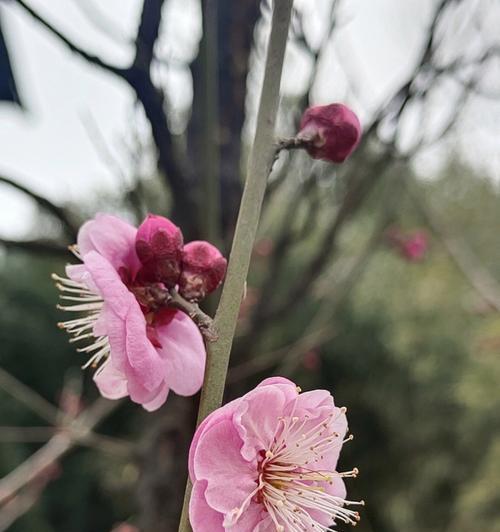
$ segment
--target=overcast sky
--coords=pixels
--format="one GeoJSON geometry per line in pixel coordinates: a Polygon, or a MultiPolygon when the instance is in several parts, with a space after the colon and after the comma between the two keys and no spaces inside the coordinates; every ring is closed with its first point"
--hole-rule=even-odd
{"type": "MultiPolygon", "coordinates": [[[[3,27],[10,51],[21,97],[27,109],[23,111],[9,104],[0,104],[0,174],[12,177],[59,203],[68,199],[85,202],[85,197],[100,191],[111,191],[121,184],[117,175],[102,159],[89,137],[88,116],[92,117],[114,155],[125,167],[128,162],[121,142],[126,138],[133,106],[132,93],[125,83],[76,57],[14,4],[0,5],[3,27]]],[[[348,98],[363,119],[409,73],[418,52],[435,0],[347,0],[342,10],[341,25],[329,47],[313,96],[319,103],[348,98]],[[345,71],[360,81],[353,97],[346,81],[345,71]]],[[[141,0],[91,0],[29,0],[30,4],[80,45],[115,64],[128,65],[134,50],[129,43],[135,35],[141,0]],[[84,12],[98,4],[100,27],[90,20],[84,12]]],[[[465,115],[458,136],[453,136],[451,146],[484,167],[494,177],[500,179],[498,146],[500,115],[499,105],[489,100],[476,99],[465,115]]],[[[198,2],[194,0],[167,0],[165,21],[158,53],[167,58],[189,60],[195,51],[200,32],[198,2]]],[[[32,226],[34,208],[30,200],[4,186],[0,186],[0,234],[7,237],[22,237],[32,226]]],[[[181,108],[190,105],[189,71],[174,69],[160,72],[170,100],[181,108]]],[[[288,60],[288,75],[284,79],[283,89],[288,93],[299,92],[308,75],[308,62],[296,50],[290,49],[288,60]]],[[[321,36],[329,0],[296,0],[296,6],[306,6],[311,15],[306,18],[308,34],[321,36]]],[[[423,169],[431,172],[444,153],[442,147],[420,161],[423,169]]],[[[448,96],[445,86],[437,97],[435,113],[439,114],[448,96]]]]}

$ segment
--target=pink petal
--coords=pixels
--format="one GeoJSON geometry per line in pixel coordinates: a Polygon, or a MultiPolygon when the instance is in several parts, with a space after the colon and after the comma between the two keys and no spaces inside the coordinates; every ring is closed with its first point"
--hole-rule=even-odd
{"type": "MultiPolygon", "coordinates": [[[[248,532],[255,531],[257,526],[258,528],[262,522],[266,520],[268,513],[264,509],[263,505],[251,501],[250,503],[236,523],[228,529],[232,532],[248,532]]],[[[274,532],[275,528],[273,527],[271,522],[271,527],[263,530],[268,530],[274,532]]]]}
{"type": "Polygon", "coordinates": [[[148,402],[154,398],[149,392],[157,392],[165,377],[165,366],[158,353],[147,337],[145,319],[140,307],[133,294],[129,292],[114,269],[108,261],[93,250],[85,256],[85,264],[105,302],[102,313],[111,348],[111,356],[116,367],[126,375],[129,381],[129,388],[133,390],[133,400],[137,402],[148,402]]]}
{"type": "Polygon", "coordinates": [[[164,364],[155,348],[147,337],[146,332],[146,324],[144,316],[137,303],[129,309],[126,319],[126,349],[128,362],[133,372],[127,372],[130,380],[131,373],[139,379],[142,386],[148,390],[157,389],[160,384],[164,382],[165,378],[165,373],[164,364]]]}
{"type": "Polygon", "coordinates": [[[155,388],[151,390],[144,387],[142,383],[140,378],[137,378],[132,372],[128,372],[127,377],[127,385],[128,393],[132,401],[142,405],[153,403],[155,401],[159,394],[161,394],[163,390],[164,382],[162,382],[155,388]]]}
{"type": "Polygon", "coordinates": [[[95,374],[93,378],[102,396],[108,399],[118,399],[128,395],[127,386],[127,382],[125,376],[112,365],[110,359],[104,363],[104,364],[95,374]]]}
{"type": "Polygon", "coordinates": [[[190,501],[189,511],[190,521],[193,531],[194,532],[224,532],[224,528],[222,524],[223,520],[223,514],[217,512],[208,505],[205,498],[205,492],[207,485],[207,481],[199,481],[194,483],[190,501]]]}
{"type": "MultiPolygon", "coordinates": [[[[327,482],[322,482],[321,484],[325,491],[327,493],[344,500],[347,494],[345,484],[341,477],[337,476],[333,476],[331,484],[327,482]]],[[[326,527],[330,527],[333,525],[335,516],[330,516],[330,515],[320,511],[312,509],[307,509],[308,513],[318,522],[326,527]]]]}
{"type": "Polygon", "coordinates": [[[287,405],[287,414],[290,415],[293,408],[293,415],[301,416],[308,415],[309,421],[303,426],[304,433],[321,422],[329,422],[331,432],[336,433],[336,437],[338,444],[335,448],[324,454],[323,459],[316,464],[316,469],[335,470],[342,446],[342,442],[347,432],[347,419],[345,414],[338,408],[334,406],[333,398],[329,392],[325,390],[314,390],[299,395],[295,405],[287,405]],[[330,415],[333,414],[333,422],[330,422],[330,415]]]}
{"type": "Polygon", "coordinates": [[[238,398],[218,409],[204,419],[197,429],[192,440],[189,452],[189,461],[188,465],[189,469],[189,475],[192,482],[196,480],[194,468],[194,459],[199,441],[207,430],[214,425],[223,420],[231,420],[234,412],[242,398],[238,398]]]}
{"type": "Polygon", "coordinates": [[[96,215],[94,219],[87,222],[80,228],[77,241],[80,254],[83,258],[89,252],[94,251],[98,253],[109,261],[116,270],[122,267],[127,268],[134,276],[140,268],[140,264],[135,251],[135,244],[136,228],[124,221],[112,215],[104,214],[101,213],[96,215]]]}
{"type": "Polygon", "coordinates": [[[274,532],[275,528],[275,526],[270,516],[268,515],[266,516],[268,517],[264,516],[262,521],[261,521],[253,528],[252,532],[268,532],[272,531],[274,532]]]}
{"type": "Polygon", "coordinates": [[[264,379],[257,387],[259,387],[277,384],[282,384],[291,386],[295,389],[297,388],[296,387],[295,383],[288,379],[283,377],[278,376],[275,376],[264,379]]]}
{"type": "Polygon", "coordinates": [[[280,387],[275,385],[259,387],[245,395],[234,414],[234,424],[243,443],[241,450],[242,456],[247,460],[255,460],[259,451],[269,449],[275,435],[280,426],[279,418],[282,416],[287,399],[280,387]]]}
{"type": "Polygon", "coordinates": [[[67,277],[74,281],[84,285],[90,290],[95,293],[100,293],[96,286],[92,279],[92,277],[88,270],[84,264],[68,264],[65,269],[67,277]]]}
{"type": "Polygon", "coordinates": [[[143,404],[144,409],[150,412],[154,411],[161,407],[165,402],[167,398],[169,392],[169,388],[167,384],[163,383],[158,394],[157,394],[155,398],[148,402],[143,404]]]}
{"type": "Polygon", "coordinates": [[[140,308],[135,298],[122,281],[120,277],[109,261],[94,251],[91,251],[84,256],[85,263],[85,267],[89,273],[94,284],[97,288],[98,292],[105,301],[114,311],[119,316],[124,319],[127,314],[130,306],[136,306],[140,312],[140,308]]]}
{"type": "Polygon", "coordinates": [[[204,431],[203,437],[199,440],[194,458],[194,471],[196,479],[208,481],[205,495],[208,505],[217,511],[225,514],[242,504],[252,492],[256,489],[258,474],[256,462],[250,463],[244,460],[240,452],[242,442],[232,422],[225,418],[204,431]]]}
{"type": "Polygon", "coordinates": [[[198,327],[187,315],[179,311],[169,323],[155,328],[162,347],[157,349],[165,365],[166,381],[171,389],[177,394],[185,396],[193,395],[201,388],[204,376],[206,353],[204,343],[198,327]]]}

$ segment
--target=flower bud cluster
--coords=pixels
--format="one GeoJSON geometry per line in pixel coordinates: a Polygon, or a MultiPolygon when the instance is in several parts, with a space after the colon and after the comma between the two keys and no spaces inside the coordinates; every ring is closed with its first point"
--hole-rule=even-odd
{"type": "Polygon", "coordinates": [[[181,230],[169,220],[160,216],[149,214],[145,220],[138,229],[135,245],[137,255],[142,265],[138,275],[143,282],[162,283],[168,288],[178,287],[179,293],[186,299],[192,301],[200,301],[217,288],[223,280],[226,272],[227,261],[216,247],[205,241],[194,241],[185,245],[181,230]]]}

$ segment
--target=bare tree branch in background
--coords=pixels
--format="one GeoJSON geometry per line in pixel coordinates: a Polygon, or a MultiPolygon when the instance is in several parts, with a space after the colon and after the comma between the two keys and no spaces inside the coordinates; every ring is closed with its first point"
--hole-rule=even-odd
{"type": "Polygon", "coordinates": [[[63,259],[67,259],[69,255],[67,247],[60,244],[58,242],[42,240],[15,240],[0,238],[0,245],[7,249],[18,250],[30,253],[36,253],[44,255],[54,256],[63,259]]]}
{"type": "Polygon", "coordinates": [[[20,490],[31,482],[50,465],[59,460],[75,446],[90,436],[91,432],[100,422],[120,405],[121,401],[111,401],[103,399],[98,399],[75,419],[71,426],[71,430],[59,433],[52,437],[48,442],[14,470],[0,480],[0,505],[5,504],[20,490]]]}
{"type": "Polygon", "coordinates": [[[73,42],[61,32],[51,23],[46,20],[23,0],[14,0],[18,5],[24,9],[27,13],[48,30],[51,34],[57,38],[67,47],[73,52],[88,62],[104,70],[116,75],[123,77],[126,70],[108,63],[107,63],[97,56],[88,52],[73,42]]]}
{"type": "Polygon", "coordinates": [[[135,43],[136,51],[132,64],[128,67],[119,67],[105,62],[97,56],[89,53],[73,42],[23,0],[14,1],[73,52],[88,62],[121,78],[129,84],[136,94],[143,107],[151,126],[152,135],[158,152],[158,159],[159,167],[172,191],[174,208],[173,217],[184,226],[186,234],[195,234],[197,229],[193,225],[193,217],[188,215],[192,211],[194,204],[189,176],[178,159],[178,154],[174,148],[165,110],[164,94],[154,84],[151,77],[151,66],[154,56],[154,46],[157,39],[161,22],[161,12],[165,0],[148,0],[144,1],[135,43]]]}
{"type": "Polygon", "coordinates": [[[76,239],[76,228],[71,221],[65,209],[57,205],[46,198],[38,194],[29,188],[21,184],[18,181],[0,174],[0,182],[13,188],[25,194],[35,201],[37,205],[47,212],[55,217],[62,225],[65,235],[69,238],[70,242],[74,242],[76,239]]]}

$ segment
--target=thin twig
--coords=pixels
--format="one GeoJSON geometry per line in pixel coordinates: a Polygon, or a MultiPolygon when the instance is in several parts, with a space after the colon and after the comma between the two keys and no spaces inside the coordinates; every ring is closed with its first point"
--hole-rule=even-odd
{"type": "Polygon", "coordinates": [[[54,425],[58,425],[59,421],[59,409],[29,387],[24,384],[1,367],[0,370],[0,388],[2,388],[10,395],[39,415],[43,419],[54,425]]]}
{"type": "Polygon", "coordinates": [[[50,465],[58,460],[75,446],[85,440],[90,434],[94,427],[122,403],[118,401],[110,401],[100,398],[93,403],[90,407],[77,417],[71,425],[72,430],[60,432],[54,436],[43,446],[15,469],[0,480],[0,505],[11,499],[20,489],[29,484],[50,465]]]}
{"type": "Polygon", "coordinates": [[[62,245],[57,242],[37,239],[33,240],[15,240],[3,238],[0,238],[0,246],[2,246],[9,250],[19,250],[25,252],[54,256],[60,258],[68,258],[69,254],[67,246],[62,245]]]}
{"type": "Polygon", "coordinates": [[[7,426],[0,426],[0,442],[5,443],[27,443],[46,442],[59,433],[69,432],[74,439],[78,441],[78,444],[84,446],[96,449],[114,455],[129,457],[133,451],[133,445],[123,440],[98,434],[92,433],[80,435],[79,431],[72,431],[71,425],[59,427],[29,427],[7,426]]]}
{"type": "Polygon", "coordinates": [[[46,198],[38,194],[29,188],[21,184],[17,180],[4,176],[6,175],[0,175],[0,183],[3,183],[25,194],[35,201],[42,209],[51,214],[60,221],[67,236],[73,241],[76,237],[76,229],[68,217],[65,210],[61,207],[55,204],[46,198]]]}
{"type": "Polygon", "coordinates": [[[204,337],[208,342],[212,342],[216,341],[218,337],[217,330],[214,325],[213,319],[202,311],[197,304],[189,302],[185,299],[174,289],[169,291],[169,298],[167,301],[168,306],[173,306],[186,313],[196,324],[204,337]]]}
{"type": "Polygon", "coordinates": [[[107,63],[97,56],[90,53],[81,48],[73,42],[31,7],[23,0],[14,0],[18,5],[33,18],[43,26],[53,35],[61,41],[72,51],[90,63],[95,65],[105,70],[121,77],[124,77],[127,70],[107,63]]]}

